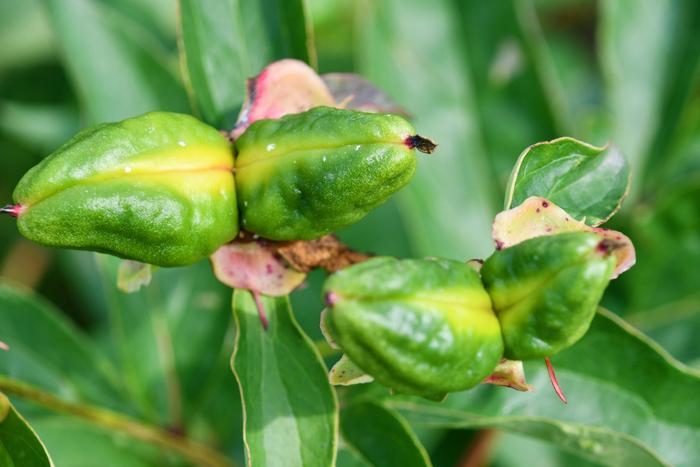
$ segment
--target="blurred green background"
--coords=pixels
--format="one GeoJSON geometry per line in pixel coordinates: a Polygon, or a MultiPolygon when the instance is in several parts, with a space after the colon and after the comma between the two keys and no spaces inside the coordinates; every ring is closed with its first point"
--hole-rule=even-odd
{"type": "MultiPolygon", "coordinates": [[[[358,224],[339,233],[355,249],[400,256],[438,255],[461,259],[487,256],[491,248],[490,221],[502,206],[505,183],[518,154],[529,144],[567,135],[600,145],[612,140],[625,152],[633,167],[632,191],[610,227],[626,232],[637,246],[637,266],[610,285],[604,304],[643,330],[682,362],[700,369],[700,140],[700,3],[695,0],[554,0],[485,2],[477,0],[310,0],[320,72],[352,71],[365,75],[409,110],[419,131],[441,143],[437,154],[422,160],[418,175],[408,188],[358,224]]],[[[0,0],[0,201],[10,201],[12,189],[23,173],[85,125],[156,109],[191,112],[179,72],[175,0],[0,0]]],[[[162,308],[176,344],[181,337],[188,348],[177,351],[178,373],[194,372],[181,390],[197,392],[198,372],[208,375],[210,390],[189,407],[177,409],[205,434],[216,430],[220,443],[238,459],[243,459],[235,383],[226,369],[229,319],[227,290],[212,282],[205,262],[187,271],[162,271],[156,274],[156,291],[149,297],[120,297],[113,291],[113,265],[107,260],[95,261],[91,253],[48,250],[20,239],[11,219],[0,219],[0,276],[39,292],[95,338],[106,353],[121,361],[138,406],[134,412],[168,413],[167,402],[156,396],[169,375],[157,375],[149,388],[138,387],[159,366],[148,353],[154,337],[141,334],[145,308],[162,308]],[[109,324],[116,313],[126,320],[122,332],[129,338],[116,343],[109,324]],[[203,332],[193,336],[196,313],[207,311],[218,317],[199,325],[203,332]],[[231,415],[213,427],[209,415],[223,410],[231,415]],[[208,292],[182,298],[177,294],[186,288],[208,292]],[[192,305],[175,320],[167,313],[192,305]],[[208,368],[196,364],[205,356],[208,368]]],[[[511,434],[496,436],[488,465],[586,465],[548,444],[511,434]]],[[[436,465],[454,465],[464,457],[475,434],[467,430],[435,430],[420,434],[436,465]]],[[[297,316],[311,338],[318,339],[319,285],[323,275],[314,272],[307,287],[293,296],[297,316]]],[[[63,439],[69,431],[64,425],[48,422],[36,427],[45,438],[63,439]]]]}

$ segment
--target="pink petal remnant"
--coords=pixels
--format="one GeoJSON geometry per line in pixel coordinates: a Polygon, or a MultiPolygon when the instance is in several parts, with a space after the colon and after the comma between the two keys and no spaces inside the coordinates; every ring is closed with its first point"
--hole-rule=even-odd
{"type": "Polygon", "coordinates": [[[246,100],[242,108],[235,128],[230,135],[235,139],[252,123],[261,119],[276,119],[288,114],[298,113],[319,106],[335,106],[335,100],[324,82],[314,70],[302,61],[291,59],[284,59],[268,64],[257,77],[248,80],[246,100]]]}
{"type": "Polygon", "coordinates": [[[0,342],[0,349],[6,351],[10,350],[9,349],[9,346],[5,343],[1,341],[0,342]]]}
{"type": "Polygon", "coordinates": [[[16,218],[20,216],[24,211],[26,207],[24,205],[18,204],[14,204],[16,205],[7,205],[1,208],[0,209],[0,213],[8,214],[12,217],[16,218]]]}
{"type": "Polygon", "coordinates": [[[557,395],[564,404],[567,404],[568,402],[558,382],[552,365],[548,357],[545,357],[545,361],[549,375],[550,381],[557,395]]]}
{"type": "Polygon", "coordinates": [[[499,213],[493,222],[492,233],[497,250],[510,247],[531,238],[568,232],[586,231],[596,233],[604,239],[614,243],[615,247],[609,251],[615,256],[617,264],[610,278],[615,278],[635,264],[636,256],[634,247],[630,239],[622,233],[608,229],[591,227],[580,221],[574,219],[565,211],[550,201],[540,197],[532,196],[516,207],[499,213]]]}
{"type": "Polygon", "coordinates": [[[269,322],[263,305],[260,296],[259,292],[253,290],[251,292],[254,298],[260,320],[265,331],[269,328],[269,322]]]}
{"type": "Polygon", "coordinates": [[[277,257],[273,249],[268,248],[264,243],[255,242],[233,242],[220,247],[211,257],[212,264],[215,275],[219,281],[233,288],[245,289],[271,296],[280,296],[289,294],[304,281],[306,274],[297,271],[287,265],[283,259],[277,257]]]}

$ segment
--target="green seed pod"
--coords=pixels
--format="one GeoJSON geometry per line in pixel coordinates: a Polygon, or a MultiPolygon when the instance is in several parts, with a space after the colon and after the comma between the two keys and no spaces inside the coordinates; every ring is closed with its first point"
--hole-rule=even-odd
{"type": "Polygon", "coordinates": [[[575,343],[583,336],[589,327],[601,298],[616,264],[615,258],[610,253],[614,245],[594,233],[578,232],[532,238],[509,248],[494,253],[484,264],[481,270],[482,280],[491,298],[502,329],[506,359],[521,360],[551,356],[575,343]]]}
{"type": "Polygon", "coordinates": [[[17,217],[19,230],[26,237],[43,245],[98,251],[161,266],[185,265],[206,257],[222,244],[234,238],[238,231],[234,181],[232,171],[233,159],[230,144],[218,131],[189,116],[162,112],[155,112],[115,123],[104,124],[82,131],[27,173],[20,181],[13,194],[16,205],[4,209],[17,217]]]}
{"type": "Polygon", "coordinates": [[[419,395],[433,399],[439,399],[449,392],[463,390],[477,385],[493,371],[502,355],[503,346],[499,323],[492,309],[490,300],[475,270],[463,263],[444,259],[400,260],[385,257],[372,259],[340,271],[326,281],[324,289],[328,310],[325,323],[330,336],[356,365],[385,385],[399,392],[419,395]]]}
{"type": "Polygon", "coordinates": [[[238,201],[242,219],[242,228],[266,238],[277,240],[313,239],[358,221],[409,181],[416,169],[416,159],[411,149],[415,148],[430,153],[436,145],[416,135],[414,129],[404,118],[394,115],[369,113],[325,107],[317,107],[302,113],[290,115],[274,120],[260,120],[252,124],[235,143],[237,152],[235,167],[238,201]]]}

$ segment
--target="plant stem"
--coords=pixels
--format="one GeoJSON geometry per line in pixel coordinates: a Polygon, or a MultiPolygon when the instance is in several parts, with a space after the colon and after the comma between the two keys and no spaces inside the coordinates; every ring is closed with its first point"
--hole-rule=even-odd
{"type": "Polygon", "coordinates": [[[68,414],[88,421],[105,428],[122,432],[132,437],[158,446],[179,454],[197,466],[208,467],[233,467],[234,463],[217,451],[204,444],[191,440],[181,435],[173,433],[158,427],[148,425],[124,415],[102,408],[89,405],[64,401],[51,394],[27,384],[0,375],[0,391],[28,400],[54,411],[68,414]]]}

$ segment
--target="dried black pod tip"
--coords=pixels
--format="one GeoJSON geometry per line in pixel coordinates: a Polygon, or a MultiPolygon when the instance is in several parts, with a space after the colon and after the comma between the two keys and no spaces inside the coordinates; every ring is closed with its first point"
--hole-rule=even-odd
{"type": "Polygon", "coordinates": [[[609,239],[602,239],[598,244],[596,250],[603,256],[607,256],[617,249],[624,248],[627,244],[623,242],[609,239]]]}
{"type": "Polygon", "coordinates": [[[422,137],[419,135],[413,135],[406,138],[405,143],[410,149],[416,149],[421,152],[426,154],[430,154],[434,152],[438,144],[427,138],[422,137]]]}
{"type": "Polygon", "coordinates": [[[17,205],[7,205],[1,208],[0,209],[0,213],[7,214],[11,216],[16,218],[20,215],[24,208],[24,206],[19,204],[15,204],[17,205]]]}

